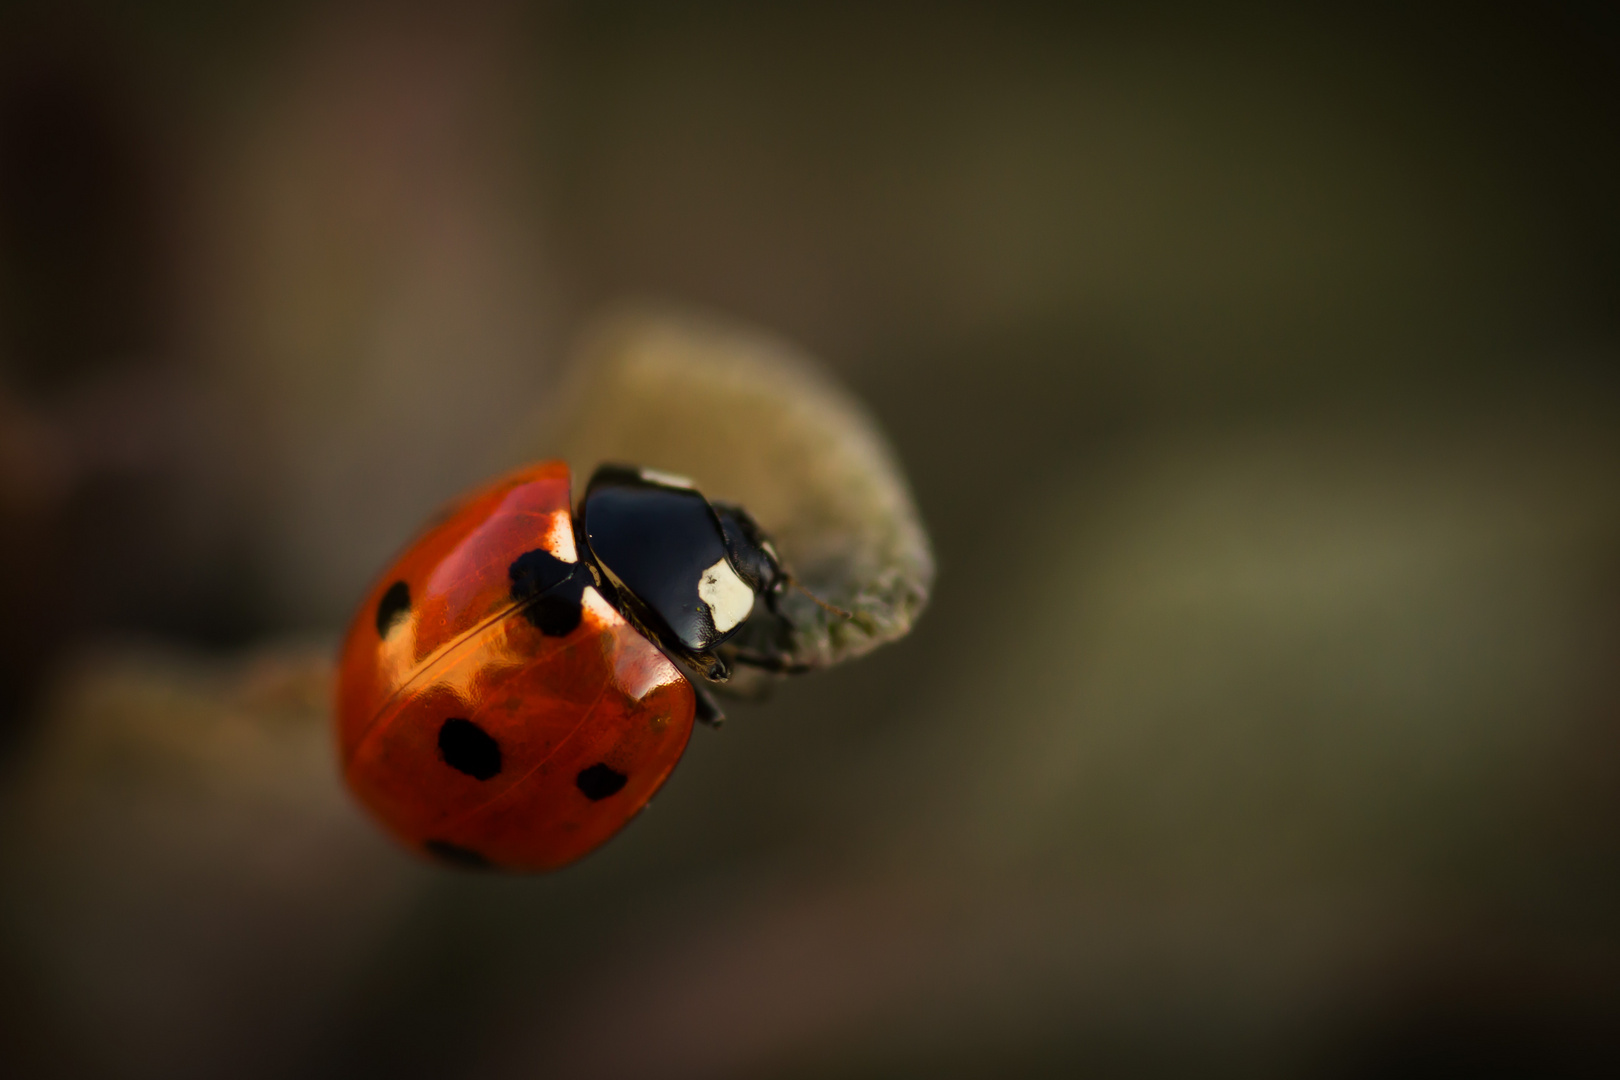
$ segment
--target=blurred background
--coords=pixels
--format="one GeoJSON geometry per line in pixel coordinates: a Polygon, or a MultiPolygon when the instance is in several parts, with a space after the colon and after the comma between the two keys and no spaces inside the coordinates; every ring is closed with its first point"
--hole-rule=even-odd
{"type": "Polygon", "coordinates": [[[0,920],[0,1063],[14,1076],[767,1077],[1613,1075],[1620,1052],[1620,18],[1600,4],[1363,5],[1336,15],[1257,6],[793,5],[586,3],[127,5],[10,3],[0,16],[0,920]],[[367,580],[435,505],[502,467],[536,437],[570,343],[603,305],[630,295],[691,303],[778,330],[819,354],[872,407],[909,472],[941,564],[934,604],[908,641],[733,710],[723,732],[702,730],[654,809],[585,863],[546,878],[472,876],[423,864],[383,840],[340,791],[327,731],[328,657],[367,580]]]}

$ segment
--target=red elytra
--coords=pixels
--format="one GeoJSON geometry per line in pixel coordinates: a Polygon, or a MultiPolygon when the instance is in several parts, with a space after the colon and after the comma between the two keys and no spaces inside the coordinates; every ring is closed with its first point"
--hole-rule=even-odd
{"type": "Polygon", "coordinates": [[[577,560],[567,464],[550,461],[511,473],[471,495],[416,540],[370,590],[347,632],[342,652],[337,698],[337,726],[345,779],[358,798],[401,840],[419,850],[458,862],[528,870],[551,870],[572,862],[611,838],[643,807],[672,771],[692,734],[696,703],[694,689],[677,667],[608,603],[593,583],[576,590],[578,612],[567,611],[561,625],[533,617],[534,605],[514,598],[521,558],[576,564],[580,581],[592,580],[577,560]]]}

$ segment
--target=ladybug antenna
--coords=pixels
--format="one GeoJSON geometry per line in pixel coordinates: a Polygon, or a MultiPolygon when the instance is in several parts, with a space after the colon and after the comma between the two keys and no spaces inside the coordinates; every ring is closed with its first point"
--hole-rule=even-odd
{"type": "Polygon", "coordinates": [[[811,592],[795,579],[790,577],[789,582],[793,587],[813,601],[824,610],[847,620],[852,620],[854,617],[852,613],[829,603],[811,592]]]}

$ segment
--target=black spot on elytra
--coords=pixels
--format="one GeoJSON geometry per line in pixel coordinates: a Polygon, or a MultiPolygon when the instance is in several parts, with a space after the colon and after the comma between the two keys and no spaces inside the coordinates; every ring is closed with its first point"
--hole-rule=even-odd
{"type": "Polygon", "coordinates": [[[564,562],[545,549],[533,549],[518,557],[509,567],[512,601],[525,605],[521,612],[526,619],[548,636],[566,636],[578,626],[582,617],[581,599],[585,586],[590,583],[590,575],[580,564],[564,562]]]}
{"type": "Polygon", "coordinates": [[[450,766],[481,781],[490,779],[499,773],[502,767],[502,755],[497,741],[476,724],[466,719],[452,718],[445,721],[439,732],[438,745],[444,761],[450,766]]]}
{"type": "Polygon", "coordinates": [[[567,581],[579,564],[562,561],[545,548],[538,548],[522,554],[509,566],[512,599],[519,602],[533,598],[567,581]]]}
{"type": "Polygon", "coordinates": [[[396,581],[387,589],[378,603],[376,615],[376,624],[379,635],[385,638],[396,622],[410,613],[411,600],[409,588],[404,581],[396,581]]]}
{"type": "Polygon", "coordinates": [[[559,637],[568,636],[582,621],[582,607],[580,598],[547,594],[523,609],[523,615],[545,635],[559,637]]]}
{"type": "Polygon", "coordinates": [[[443,862],[463,868],[480,869],[490,869],[494,867],[489,860],[477,851],[443,840],[429,840],[423,846],[426,851],[443,862]]]}
{"type": "Polygon", "coordinates": [[[613,796],[624,787],[628,777],[603,763],[598,763],[581,771],[576,778],[576,784],[583,794],[594,802],[613,796]]]}

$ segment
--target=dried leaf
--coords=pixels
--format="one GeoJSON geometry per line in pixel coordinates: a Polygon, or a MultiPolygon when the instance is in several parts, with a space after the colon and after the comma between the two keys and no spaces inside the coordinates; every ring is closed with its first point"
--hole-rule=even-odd
{"type": "MultiPolygon", "coordinates": [[[[934,570],[931,546],[901,468],[871,415],[821,364],[787,342],[751,328],[674,309],[636,308],[612,313],[587,334],[576,358],[547,451],[568,460],[580,485],[601,462],[627,463],[690,476],[709,499],[742,505],[769,533],[798,584],[845,615],[829,611],[803,592],[791,589],[781,600],[777,620],[761,605],[726,652],[764,655],[786,670],[821,668],[850,659],[905,635],[928,601],[934,570]]],[[[746,692],[764,680],[741,667],[729,688],[746,692]]]]}

